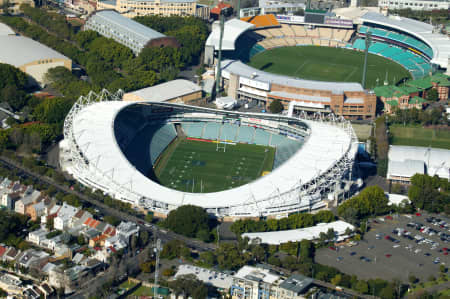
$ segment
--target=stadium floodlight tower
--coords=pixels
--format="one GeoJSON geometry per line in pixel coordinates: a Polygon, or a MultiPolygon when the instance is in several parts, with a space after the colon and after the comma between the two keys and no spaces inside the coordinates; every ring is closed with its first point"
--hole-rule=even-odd
{"type": "Polygon", "coordinates": [[[221,9],[219,13],[220,30],[219,45],[217,63],[216,68],[217,66],[216,75],[216,90],[215,95],[213,92],[212,95],[212,101],[214,102],[217,96],[220,91],[221,75],[221,69],[222,49],[222,43],[224,31],[224,16],[221,9]]]}
{"type": "Polygon", "coordinates": [[[365,90],[366,86],[366,79],[367,67],[368,53],[371,42],[371,33],[369,30],[366,35],[365,46],[365,53],[364,60],[363,73],[362,82],[362,86],[365,90]]]}

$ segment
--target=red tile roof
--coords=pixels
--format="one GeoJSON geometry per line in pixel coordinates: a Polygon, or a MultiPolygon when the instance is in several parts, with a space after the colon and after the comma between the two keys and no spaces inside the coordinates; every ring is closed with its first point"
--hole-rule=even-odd
{"type": "Polygon", "coordinates": [[[216,14],[219,15],[222,10],[225,9],[231,8],[231,6],[232,5],[221,2],[219,2],[217,6],[211,9],[210,13],[212,14],[216,14]]]}
{"type": "Polygon", "coordinates": [[[5,253],[7,250],[7,248],[2,246],[0,246],[0,257],[2,257],[5,253]]]}

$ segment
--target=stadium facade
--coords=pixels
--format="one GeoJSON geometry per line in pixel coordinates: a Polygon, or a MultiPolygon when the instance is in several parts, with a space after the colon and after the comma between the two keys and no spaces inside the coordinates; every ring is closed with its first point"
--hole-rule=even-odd
{"type": "MultiPolygon", "coordinates": [[[[357,148],[357,139],[350,124],[343,119],[331,119],[327,121],[315,121],[271,114],[233,112],[171,103],[151,102],[132,102],[120,101],[121,95],[111,95],[105,91],[98,95],[91,93],[86,97],[81,97],[74,105],[66,118],[64,125],[64,139],[60,144],[60,161],[62,168],[83,184],[92,188],[101,190],[114,198],[152,211],[161,216],[182,205],[191,204],[203,207],[209,212],[225,219],[266,216],[273,217],[300,211],[308,211],[326,207],[329,202],[343,195],[352,186],[351,173],[357,148]],[[197,123],[214,123],[219,124],[236,123],[242,126],[260,129],[303,141],[301,148],[288,157],[286,161],[276,168],[270,173],[242,186],[218,192],[208,193],[192,193],[179,191],[165,187],[151,180],[125,157],[124,150],[143,128],[162,127],[171,124],[179,124],[187,121],[197,123]]],[[[150,155],[157,155],[164,149],[150,148],[150,155]]]]}
{"type": "Polygon", "coordinates": [[[84,30],[93,30],[97,32],[101,35],[113,39],[119,43],[129,48],[137,55],[146,47],[159,47],[164,46],[179,47],[179,44],[174,37],[168,37],[163,34],[126,17],[115,11],[111,10],[102,10],[93,13],[88,17],[84,26],[84,30]]]}
{"type": "MultiPolygon", "coordinates": [[[[224,87],[230,96],[237,100],[239,99],[255,101],[263,107],[267,107],[275,98],[281,100],[286,107],[295,106],[293,110],[299,113],[321,112],[331,113],[351,119],[361,119],[374,118],[376,111],[376,96],[372,90],[365,90],[360,83],[347,83],[314,81],[267,73],[246,65],[253,55],[278,47],[310,45],[343,48],[364,52],[367,33],[371,33],[372,42],[368,52],[383,57],[399,64],[410,73],[413,79],[419,79],[428,76],[438,70],[447,70],[450,59],[450,38],[430,25],[410,19],[396,16],[388,16],[371,11],[354,12],[355,8],[340,9],[340,16],[349,14],[357,17],[337,18],[334,14],[305,11],[305,16],[271,15],[260,15],[226,22],[222,56],[225,60],[222,65],[224,87]]],[[[218,47],[219,26],[213,26],[213,30],[207,40],[205,48],[205,63],[211,66],[216,64],[215,57],[218,47]]],[[[384,78],[380,78],[379,83],[382,86],[384,78]]]]}
{"type": "Polygon", "coordinates": [[[127,17],[132,18],[138,16],[154,15],[167,16],[195,16],[197,13],[197,0],[121,0],[109,0],[105,1],[97,1],[98,10],[111,9],[115,10],[127,17]]]}

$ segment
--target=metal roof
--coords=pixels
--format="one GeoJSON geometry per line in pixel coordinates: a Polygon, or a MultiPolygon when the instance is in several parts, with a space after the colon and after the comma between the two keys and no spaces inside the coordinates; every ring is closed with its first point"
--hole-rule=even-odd
{"type": "Polygon", "coordinates": [[[390,145],[388,157],[389,158],[388,169],[388,178],[391,176],[398,176],[411,177],[416,173],[424,173],[426,167],[427,174],[431,176],[437,175],[442,178],[449,178],[450,174],[450,150],[435,148],[408,146],[398,146],[390,145]]]}
{"type": "Polygon", "coordinates": [[[26,37],[13,35],[0,36],[0,62],[12,65],[16,67],[20,67],[24,65],[38,60],[57,59],[65,59],[70,60],[69,58],[50,48],[38,42],[26,37]]]}
{"type": "Polygon", "coordinates": [[[447,68],[448,63],[448,59],[450,56],[450,38],[447,36],[433,32],[433,26],[422,22],[398,16],[389,16],[387,17],[379,13],[373,12],[368,12],[359,19],[364,22],[368,22],[385,26],[402,31],[414,36],[429,45],[433,51],[433,58],[431,62],[438,64],[443,68],[447,68]]]}
{"type": "Polygon", "coordinates": [[[287,230],[281,231],[264,232],[246,233],[242,234],[242,238],[247,237],[251,240],[258,238],[263,243],[271,245],[279,245],[284,243],[293,242],[299,242],[302,240],[312,240],[316,239],[320,237],[320,233],[325,233],[331,228],[336,232],[338,236],[343,235],[348,228],[352,230],[354,229],[354,226],[344,221],[339,220],[329,223],[320,223],[314,226],[300,229],[287,230]]]}
{"type": "Polygon", "coordinates": [[[313,283],[314,279],[298,274],[294,274],[285,280],[280,284],[280,288],[282,288],[293,292],[296,294],[301,294],[305,292],[313,283]]]}
{"type": "Polygon", "coordinates": [[[178,79],[167,82],[153,86],[138,90],[128,93],[134,95],[138,97],[143,101],[154,101],[163,102],[172,99],[184,96],[195,92],[202,91],[201,87],[190,81],[183,79],[178,79]]]}
{"type": "MultiPolygon", "coordinates": [[[[256,25],[236,19],[232,19],[225,22],[224,29],[224,33],[222,43],[222,50],[235,50],[235,42],[241,34],[250,29],[255,27],[256,25]]],[[[206,46],[212,46],[217,50],[219,46],[220,32],[220,28],[219,21],[215,21],[213,24],[212,31],[208,37],[206,41],[206,46]]]]}
{"type": "Polygon", "coordinates": [[[268,83],[272,83],[299,88],[321,90],[333,92],[335,94],[341,94],[345,92],[357,91],[364,91],[360,83],[331,82],[308,80],[286,76],[273,74],[262,71],[245,64],[240,61],[234,60],[226,60],[222,62],[222,70],[224,77],[229,73],[237,74],[252,80],[268,83]]]}
{"type": "MultiPolygon", "coordinates": [[[[151,180],[141,173],[128,161],[118,145],[115,136],[113,123],[117,114],[127,106],[140,104],[136,102],[110,101],[94,103],[84,108],[73,117],[73,135],[79,148],[86,160],[93,162],[88,165],[91,169],[89,174],[84,174],[85,178],[96,179],[98,184],[114,184],[114,186],[129,186],[134,193],[174,206],[191,204],[207,208],[233,207],[245,205],[249,202],[265,202],[274,194],[282,194],[291,190],[301,182],[303,184],[309,182],[333,167],[341,158],[347,155],[347,151],[354,152],[357,148],[349,132],[344,128],[325,123],[302,120],[309,128],[310,134],[303,146],[288,160],[270,173],[248,184],[235,188],[223,191],[210,193],[187,193],[165,187],[151,180]]],[[[182,107],[185,105],[164,103],[168,106],[182,107]]],[[[207,109],[212,113],[217,110],[207,109]]]]}
{"type": "Polygon", "coordinates": [[[159,32],[139,23],[128,18],[115,11],[111,10],[101,10],[103,11],[98,11],[89,18],[87,22],[91,19],[97,22],[111,24],[109,25],[114,25],[131,34],[138,36],[142,40],[147,41],[157,38],[165,37],[165,35],[159,32]]]}

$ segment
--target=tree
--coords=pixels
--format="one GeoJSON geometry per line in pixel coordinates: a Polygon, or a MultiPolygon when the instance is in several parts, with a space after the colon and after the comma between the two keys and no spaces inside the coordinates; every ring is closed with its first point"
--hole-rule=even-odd
{"type": "Polygon", "coordinates": [[[279,99],[275,99],[270,103],[269,108],[270,112],[273,113],[280,113],[284,108],[280,100],[279,99]]]}
{"type": "Polygon", "coordinates": [[[114,226],[118,226],[119,225],[121,221],[117,217],[110,215],[108,215],[104,217],[104,221],[114,226]]]}
{"type": "Polygon", "coordinates": [[[215,265],[216,261],[216,259],[213,253],[209,251],[201,252],[199,257],[202,262],[209,267],[211,267],[215,265]]]}
{"type": "Polygon", "coordinates": [[[339,285],[342,279],[342,275],[341,274],[337,274],[331,281],[331,283],[337,286],[338,285],[339,285]]]}
{"type": "Polygon", "coordinates": [[[52,216],[51,218],[47,218],[46,225],[45,225],[47,230],[49,230],[49,231],[53,229],[54,223],[54,219],[52,216]]]}
{"type": "Polygon", "coordinates": [[[149,236],[148,231],[144,230],[141,230],[139,233],[139,238],[138,242],[141,247],[143,247],[147,244],[149,240],[149,236]]]}
{"type": "Polygon", "coordinates": [[[188,237],[196,237],[198,232],[202,230],[210,231],[209,225],[210,221],[209,216],[203,208],[191,205],[185,205],[171,211],[164,222],[163,225],[177,233],[181,234],[188,237]]]}
{"type": "Polygon", "coordinates": [[[412,284],[416,283],[418,280],[416,276],[412,275],[410,275],[409,278],[409,282],[412,284]]]}
{"type": "Polygon", "coordinates": [[[434,88],[433,88],[427,91],[427,100],[430,101],[434,102],[438,100],[438,93],[436,89],[434,88]]]}
{"type": "Polygon", "coordinates": [[[148,261],[141,264],[139,266],[142,272],[146,273],[150,273],[154,271],[155,267],[155,262],[153,259],[152,261],[148,261]]]}
{"type": "Polygon", "coordinates": [[[360,293],[364,294],[368,293],[368,286],[367,282],[363,280],[359,280],[356,284],[356,285],[355,289],[360,293]]]}
{"type": "Polygon", "coordinates": [[[379,296],[380,298],[393,299],[397,298],[395,290],[391,285],[388,285],[380,291],[379,296]]]}

